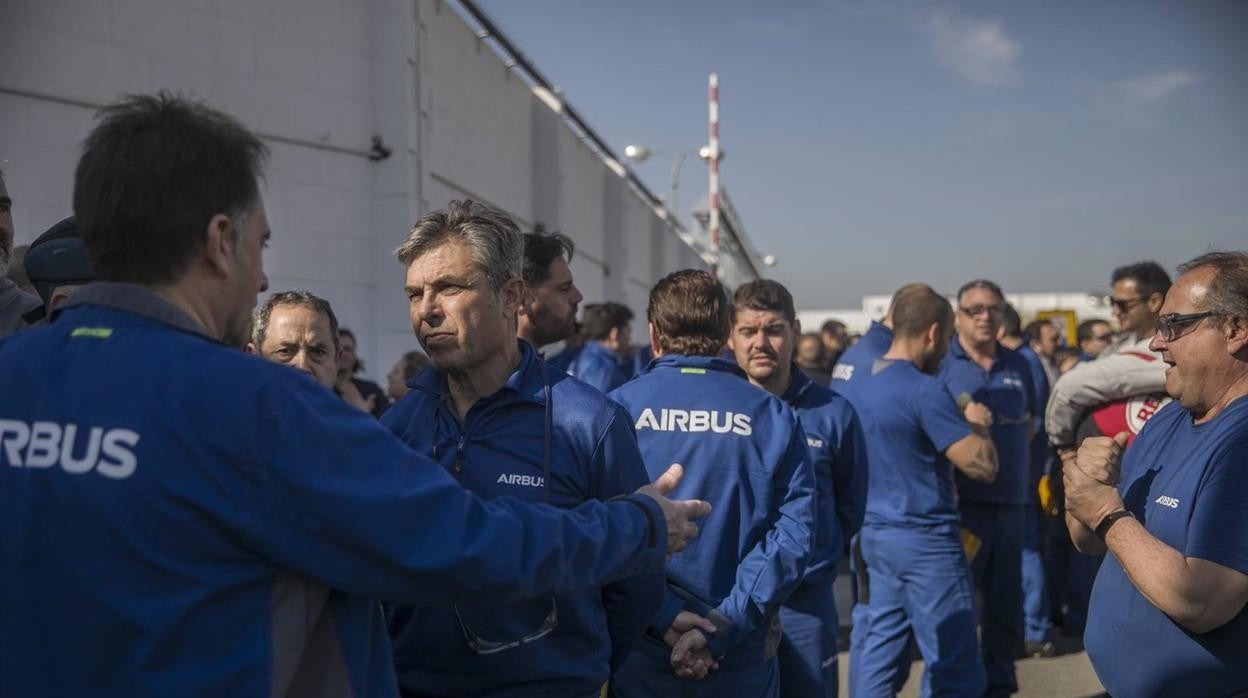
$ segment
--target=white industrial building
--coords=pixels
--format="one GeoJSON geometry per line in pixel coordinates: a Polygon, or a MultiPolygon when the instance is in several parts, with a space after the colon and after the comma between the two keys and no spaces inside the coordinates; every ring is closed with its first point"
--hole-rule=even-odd
{"type": "Polygon", "coordinates": [[[457,198],[472,198],[505,209],[527,230],[539,225],[568,234],[578,245],[572,268],[587,301],[622,300],[643,318],[648,290],[658,278],[678,268],[705,267],[709,258],[700,233],[685,231],[551,86],[471,4],[423,0],[7,0],[0,28],[0,161],[14,205],[17,244],[27,243],[71,211],[72,176],[81,141],[92,126],[95,109],[127,93],[176,90],[198,97],[234,115],[264,138],[272,152],[265,197],[274,238],[265,263],[273,291],[302,287],[330,298],[342,322],[356,332],[372,378],[382,376],[396,357],[414,346],[400,268],[390,254],[418,216],[457,198]]]}

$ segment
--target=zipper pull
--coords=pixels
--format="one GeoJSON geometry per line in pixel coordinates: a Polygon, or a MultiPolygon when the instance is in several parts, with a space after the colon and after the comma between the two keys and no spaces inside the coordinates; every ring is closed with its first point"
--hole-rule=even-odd
{"type": "Polygon", "coordinates": [[[466,435],[462,435],[459,440],[456,451],[456,455],[453,467],[454,472],[458,474],[462,473],[463,469],[462,463],[464,446],[466,441],[466,435]]]}

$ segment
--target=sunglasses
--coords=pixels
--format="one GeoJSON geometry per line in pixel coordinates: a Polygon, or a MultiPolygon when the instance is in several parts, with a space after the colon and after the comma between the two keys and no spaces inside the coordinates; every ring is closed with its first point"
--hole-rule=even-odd
{"type": "Polygon", "coordinates": [[[1146,299],[1142,296],[1134,299],[1120,300],[1111,298],[1110,303],[1112,307],[1121,313],[1126,313],[1132,308],[1141,303],[1146,299]]]}
{"type": "Polygon", "coordinates": [[[1197,313],[1185,314],[1171,313],[1162,315],[1157,319],[1155,327],[1156,334],[1161,336],[1165,342],[1172,342],[1188,333],[1202,320],[1208,317],[1217,316],[1223,314],[1215,311],[1207,311],[1197,313]]]}
{"type": "Polygon", "coordinates": [[[977,317],[986,313],[995,317],[1002,317],[1005,311],[1005,306],[1002,304],[993,304],[989,305],[977,304],[972,306],[959,306],[959,311],[972,318],[977,317]]]}

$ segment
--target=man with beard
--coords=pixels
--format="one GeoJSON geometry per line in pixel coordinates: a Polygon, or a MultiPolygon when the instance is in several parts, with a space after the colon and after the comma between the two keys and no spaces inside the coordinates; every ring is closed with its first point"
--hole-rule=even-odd
{"type": "Polygon", "coordinates": [[[12,201],[6,187],[3,172],[0,170],[0,339],[28,326],[23,316],[41,306],[39,298],[21,290],[13,280],[9,279],[7,274],[11,260],[15,233],[11,211],[12,201]]]}
{"type": "Polygon", "coordinates": [[[569,265],[574,252],[574,245],[571,239],[560,233],[533,232],[524,235],[524,260],[522,270],[524,287],[517,326],[517,336],[529,342],[539,353],[545,346],[568,339],[575,331],[578,305],[584,298],[575,284],[569,265]]]}
{"type": "Polygon", "coordinates": [[[738,287],[733,299],[733,328],[728,342],[739,367],[747,373],[751,382],[787,402],[797,414],[804,430],[816,481],[816,527],[812,556],[801,585],[789,596],[780,612],[784,632],[778,652],[781,696],[796,698],[821,696],[835,697],[838,691],[837,648],[838,620],[833,587],[839,563],[849,542],[861,526],[867,489],[867,457],[865,439],[854,409],[843,397],[820,385],[797,368],[792,357],[800,330],[791,293],[782,285],[772,280],[755,280],[738,287]]]}

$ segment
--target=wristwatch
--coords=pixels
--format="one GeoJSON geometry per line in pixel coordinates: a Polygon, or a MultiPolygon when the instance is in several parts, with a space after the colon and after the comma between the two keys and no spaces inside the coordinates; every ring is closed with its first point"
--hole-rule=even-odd
{"type": "Polygon", "coordinates": [[[1115,521],[1126,517],[1134,518],[1132,512],[1124,508],[1110,513],[1103,517],[1093,532],[1099,539],[1104,540],[1108,531],[1115,521]]]}

